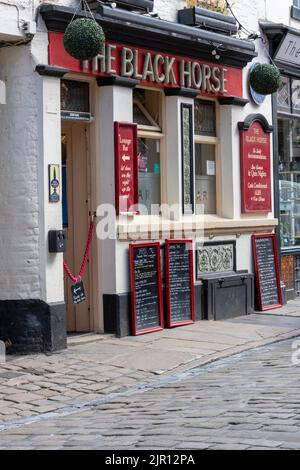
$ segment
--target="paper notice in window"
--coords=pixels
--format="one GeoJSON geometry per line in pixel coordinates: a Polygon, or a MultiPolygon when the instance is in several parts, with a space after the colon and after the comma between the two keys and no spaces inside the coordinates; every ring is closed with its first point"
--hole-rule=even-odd
{"type": "Polygon", "coordinates": [[[207,160],[207,175],[210,176],[214,176],[215,174],[215,161],[213,161],[207,160]]]}

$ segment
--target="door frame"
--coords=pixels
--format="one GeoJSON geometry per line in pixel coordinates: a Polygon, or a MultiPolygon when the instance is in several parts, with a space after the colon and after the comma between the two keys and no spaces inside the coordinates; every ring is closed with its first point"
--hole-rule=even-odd
{"type": "MultiPolygon", "coordinates": [[[[80,126],[84,127],[85,137],[86,164],[87,188],[86,194],[87,198],[87,214],[86,220],[89,221],[89,214],[91,213],[92,195],[91,167],[90,136],[90,124],[87,122],[81,122],[61,120],[61,135],[65,133],[71,135],[71,141],[68,145],[68,138],[67,141],[67,150],[72,156],[72,151],[73,141],[72,134],[77,127],[80,126]]],[[[94,279],[93,274],[95,261],[93,246],[94,242],[93,242],[90,250],[89,259],[86,269],[88,270],[89,278],[89,331],[91,332],[95,331],[95,321],[94,298],[94,279]]],[[[71,168],[72,176],[71,191],[73,191],[74,186],[73,175],[73,162],[71,168]]],[[[71,223],[74,228],[74,216],[71,223]]],[[[88,234],[88,223],[86,233],[88,234]]],[[[84,253],[78,255],[83,257],[84,253]]],[[[66,288],[70,288],[69,284],[66,288]]]]}

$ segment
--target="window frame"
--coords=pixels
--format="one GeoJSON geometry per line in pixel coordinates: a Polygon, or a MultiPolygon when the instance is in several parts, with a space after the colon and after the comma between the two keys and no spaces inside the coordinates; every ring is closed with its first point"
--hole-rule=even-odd
{"type": "Polygon", "coordinates": [[[152,124],[153,125],[146,125],[138,124],[138,129],[142,131],[156,132],[161,133],[162,131],[161,127],[157,125],[157,124],[145,107],[138,99],[133,99],[133,105],[136,105],[145,116],[152,124]]]}
{"type": "Polygon", "coordinates": [[[288,80],[289,86],[289,101],[290,99],[289,111],[283,111],[279,109],[278,108],[278,97],[276,102],[277,104],[277,113],[280,117],[280,115],[284,117],[293,117],[298,116],[300,119],[300,107],[298,112],[294,112],[293,95],[293,81],[297,80],[299,81],[300,79],[292,76],[287,75],[281,75],[288,80]]]}
{"type": "MultiPolygon", "coordinates": [[[[215,168],[216,176],[215,174],[216,182],[216,195],[215,193],[216,201],[216,213],[204,213],[203,216],[218,216],[220,213],[221,203],[220,199],[221,195],[221,176],[220,153],[220,149],[219,126],[219,108],[217,100],[208,99],[202,96],[197,96],[196,100],[207,101],[214,103],[215,107],[215,122],[216,136],[210,136],[202,134],[198,134],[194,133],[194,145],[199,144],[210,145],[214,145],[215,149],[214,153],[215,157],[215,168]]],[[[194,162],[194,187],[196,182],[196,165],[194,162]]],[[[196,187],[195,190],[195,208],[197,208],[196,197],[196,187]]],[[[196,159],[196,151],[195,153],[194,159],[196,159]]]]}
{"type": "MultiPolygon", "coordinates": [[[[165,160],[164,155],[164,141],[165,135],[163,132],[165,122],[164,105],[164,95],[162,91],[156,88],[137,86],[136,89],[140,89],[148,91],[154,91],[159,93],[159,111],[161,118],[161,127],[157,125],[157,124],[152,117],[143,104],[138,100],[133,98],[132,108],[135,103],[139,108],[145,115],[149,121],[153,123],[153,126],[149,126],[145,125],[137,124],[137,138],[143,138],[155,140],[159,140],[160,144],[160,201],[159,205],[161,206],[165,199],[165,195],[164,191],[165,185],[162,184],[163,180],[165,160]]],[[[140,214],[140,211],[137,215],[145,216],[145,214],[140,214]]],[[[139,190],[139,177],[138,179],[138,192],[139,190]]],[[[161,215],[161,207],[159,213],[161,215]]],[[[147,215],[151,217],[151,213],[147,215]]]]}

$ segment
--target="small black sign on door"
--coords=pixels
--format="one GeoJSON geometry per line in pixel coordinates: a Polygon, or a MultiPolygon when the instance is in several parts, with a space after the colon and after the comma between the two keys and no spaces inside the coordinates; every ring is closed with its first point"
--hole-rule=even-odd
{"type": "Polygon", "coordinates": [[[74,304],[78,304],[81,303],[86,300],[86,297],[83,282],[81,281],[71,286],[72,297],[73,299],[74,304]]]}

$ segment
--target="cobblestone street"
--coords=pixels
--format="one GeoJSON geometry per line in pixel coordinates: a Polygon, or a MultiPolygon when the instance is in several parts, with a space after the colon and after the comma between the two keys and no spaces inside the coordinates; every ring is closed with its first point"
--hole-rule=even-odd
{"type": "Polygon", "coordinates": [[[300,367],[292,364],[293,339],[218,361],[214,364],[164,377],[157,378],[157,382],[135,385],[124,392],[107,395],[95,406],[87,406],[86,410],[54,417],[44,415],[36,418],[36,422],[22,426],[9,425],[0,432],[0,445],[2,449],[22,448],[45,449],[77,448],[96,449],[247,449],[300,449],[300,367]]]}
{"type": "Polygon", "coordinates": [[[266,345],[281,340],[300,336],[300,306],[296,305],[277,310],[285,312],[285,316],[279,315],[252,315],[222,322],[199,322],[195,324],[136,337],[116,338],[110,335],[81,335],[70,338],[68,349],[50,354],[39,354],[24,356],[9,356],[6,363],[0,364],[0,431],[3,424],[24,421],[42,414],[67,411],[71,408],[85,407],[87,403],[99,400],[114,392],[119,392],[146,382],[152,383],[159,377],[177,373],[257,347],[266,345]]]}

